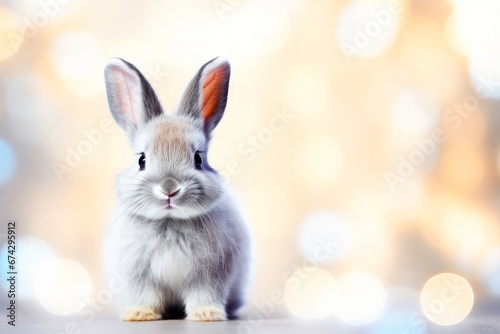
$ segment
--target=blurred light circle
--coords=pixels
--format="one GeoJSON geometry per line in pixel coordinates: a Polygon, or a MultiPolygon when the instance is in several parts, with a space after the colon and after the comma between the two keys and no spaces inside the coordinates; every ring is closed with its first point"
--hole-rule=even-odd
{"type": "Polygon", "coordinates": [[[326,270],[315,267],[305,267],[292,275],[288,280],[285,287],[285,292],[284,296],[287,307],[295,316],[305,319],[318,319],[325,318],[333,314],[335,310],[338,297],[338,287],[334,277],[326,270]]]}
{"type": "Polygon", "coordinates": [[[394,253],[394,242],[388,227],[389,220],[387,216],[387,206],[384,202],[383,193],[376,191],[358,192],[346,204],[345,211],[349,224],[353,231],[354,238],[353,249],[349,254],[349,261],[355,261],[358,266],[362,267],[366,270],[379,270],[390,267],[394,253]]]}
{"type": "Polygon", "coordinates": [[[336,182],[340,175],[343,163],[343,154],[337,141],[329,137],[323,136],[318,136],[308,140],[300,147],[296,157],[296,161],[297,167],[303,179],[308,185],[315,186],[329,186],[336,182]]]}
{"type": "Polygon", "coordinates": [[[462,321],[471,311],[474,301],[474,293],[468,281],[464,278],[458,275],[450,273],[442,273],[433,277],[426,282],[421,292],[420,299],[421,308],[428,319],[437,324],[445,326],[453,325],[462,321]]]}
{"type": "Polygon", "coordinates": [[[291,77],[284,87],[284,95],[287,102],[300,118],[307,121],[322,121],[322,116],[328,112],[328,96],[331,95],[324,77],[319,70],[310,68],[312,69],[303,69],[293,72],[291,77]]]}
{"type": "Polygon", "coordinates": [[[494,234],[485,229],[483,230],[479,229],[476,232],[468,231],[467,234],[461,237],[458,246],[455,247],[456,251],[456,256],[457,262],[461,270],[466,271],[464,272],[472,273],[476,267],[478,260],[485,249],[490,245],[494,238],[494,234]]]}
{"type": "Polygon", "coordinates": [[[413,138],[420,135],[426,134],[436,126],[439,118],[439,109],[437,104],[429,98],[420,92],[411,90],[406,90],[399,95],[395,103],[393,117],[394,123],[398,131],[408,136],[413,138]]]}
{"type": "Polygon", "coordinates": [[[289,38],[291,27],[290,17],[287,11],[282,8],[279,4],[264,0],[255,0],[250,2],[242,4],[234,13],[227,17],[227,28],[226,32],[233,49],[247,53],[254,54],[271,54],[277,51],[283,47],[289,38]]]}
{"type": "Polygon", "coordinates": [[[304,218],[298,233],[298,238],[299,248],[303,256],[316,263],[321,263],[330,264],[339,260],[346,256],[353,247],[353,234],[352,229],[347,221],[344,217],[332,212],[324,211],[317,211],[311,213],[304,218]]]}
{"type": "Polygon", "coordinates": [[[387,289],[387,300],[385,309],[381,316],[370,325],[370,333],[377,334],[422,334],[427,332],[428,321],[420,310],[419,296],[419,292],[411,288],[403,286],[395,286],[387,289]]]}
{"type": "Polygon", "coordinates": [[[426,326],[427,328],[427,322],[424,316],[407,309],[391,309],[383,314],[378,320],[371,325],[370,334],[423,334],[427,333],[426,326]]]}
{"type": "Polygon", "coordinates": [[[0,185],[7,183],[11,179],[15,172],[17,164],[17,160],[13,149],[9,143],[3,139],[0,138],[0,185]]]}
{"type": "Polygon", "coordinates": [[[445,33],[448,44],[456,53],[464,56],[468,56],[470,46],[468,46],[464,40],[464,37],[460,35],[457,19],[456,11],[453,11],[449,16],[446,22],[445,29],[445,33]]]}
{"type": "Polygon", "coordinates": [[[356,326],[360,326],[368,324],[376,320],[381,315],[386,303],[386,292],[383,285],[377,277],[370,273],[365,271],[352,271],[344,274],[338,278],[339,292],[339,300],[337,312],[337,316],[345,323],[356,326]]]}
{"type": "MultiPolygon", "coordinates": [[[[47,243],[40,239],[33,237],[19,237],[16,241],[16,251],[15,255],[16,259],[16,271],[20,273],[17,279],[17,292],[16,296],[22,299],[27,299],[34,298],[35,294],[35,282],[36,274],[42,266],[54,258],[55,254],[52,248],[47,243]]],[[[6,243],[0,253],[1,258],[2,274],[11,271],[8,267],[7,259],[8,255],[8,246],[6,243]]],[[[1,284],[5,290],[8,282],[2,279],[1,284]]]]}
{"type": "Polygon", "coordinates": [[[69,31],[63,33],[57,37],[51,45],[50,54],[50,59],[52,66],[60,77],[66,88],[75,94],[82,96],[91,96],[100,92],[104,87],[102,81],[103,62],[97,42],[93,36],[83,31],[69,31]]]}
{"type": "Polygon", "coordinates": [[[487,253],[481,262],[480,267],[480,275],[481,279],[484,283],[489,292],[497,296],[500,296],[500,246],[494,248],[487,253]]]}
{"type": "Polygon", "coordinates": [[[436,101],[456,100],[456,92],[460,90],[463,84],[463,70],[460,58],[451,52],[449,50],[443,39],[445,32],[441,22],[431,19],[428,15],[425,19],[422,15],[412,16],[410,21],[405,26],[404,37],[398,41],[397,49],[399,68],[405,68],[407,77],[412,77],[412,86],[418,86],[421,91],[425,92],[436,101]]]}
{"type": "Polygon", "coordinates": [[[44,265],[37,274],[36,281],[36,294],[39,301],[46,310],[58,315],[67,315],[72,314],[80,310],[84,305],[91,292],[91,281],[89,276],[84,267],[75,261],[64,259],[56,259],[44,265]]]}
{"type": "Polygon", "coordinates": [[[0,7],[0,60],[8,58],[15,54],[19,49],[23,41],[23,27],[22,23],[20,19],[16,14],[9,10],[5,8],[0,7]]]}
{"type": "Polygon", "coordinates": [[[446,36],[448,43],[454,51],[462,55],[467,56],[479,52],[486,55],[490,49],[496,47],[495,42],[500,39],[500,20],[498,20],[498,14],[500,11],[500,3],[496,0],[477,0],[475,1],[464,1],[456,2],[455,9],[450,15],[446,24],[446,36]]]}
{"type": "Polygon", "coordinates": [[[404,1],[396,2],[397,6],[397,10],[392,10],[391,1],[381,0],[366,1],[362,0],[349,1],[342,10],[338,19],[336,31],[337,41],[344,54],[348,57],[352,56],[360,58],[369,58],[378,56],[383,54],[390,49],[397,37],[400,27],[401,15],[404,5],[404,1]]]}
{"type": "Polygon", "coordinates": [[[470,80],[478,96],[483,98],[496,99],[496,100],[500,99],[500,46],[495,50],[490,50],[489,52],[481,53],[478,52],[471,55],[468,66],[468,71],[470,80]]]}

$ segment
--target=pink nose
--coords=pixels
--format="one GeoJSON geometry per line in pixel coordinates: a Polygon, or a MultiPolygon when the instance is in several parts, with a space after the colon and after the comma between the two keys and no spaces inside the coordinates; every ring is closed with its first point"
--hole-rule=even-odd
{"type": "Polygon", "coordinates": [[[169,197],[173,197],[178,194],[181,188],[178,181],[172,177],[168,177],[162,182],[161,187],[163,193],[169,197]]]}

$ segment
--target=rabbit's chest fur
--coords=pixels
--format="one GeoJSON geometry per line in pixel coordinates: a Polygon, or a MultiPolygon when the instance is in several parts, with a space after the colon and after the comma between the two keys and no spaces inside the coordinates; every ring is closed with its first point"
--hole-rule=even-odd
{"type": "MultiPolygon", "coordinates": [[[[133,224],[125,229],[120,229],[122,233],[113,233],[118,236],[115,240],[119,245],[116,255],[121,263],[121,268],[125,269],[127,276],[137,276],[146,281],[152,281],[174,291],[179,291],[192,280],[202,275],[204,270],[213,260],[224,256],[217,247],[220,243],[206,237],[207,231],[203,231],[193,223],[170,221],[147,223],[133,224]]],[[[211,238],[217,238],[213,233],[211,238]]]]}
{"type": "MultiPolygon", "coordinates": [[[[198,262],[202,254],[205,246],[203,240],[193,231],[189,228],[182,230],[177,230],[166,228],[157,235],[151,235],[152,242],[147,245],[149,256],[143,261],[149,261],[151,273],[155,280],[160,281],[177,290],[194,274],[199,266],[198,262]]],[[[153,230],[153,234],[157,233],[153,230]]]]}

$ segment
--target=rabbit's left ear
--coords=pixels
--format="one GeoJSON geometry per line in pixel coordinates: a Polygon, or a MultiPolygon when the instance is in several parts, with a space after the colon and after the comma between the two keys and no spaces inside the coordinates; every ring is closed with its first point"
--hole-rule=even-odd
{"type": "Polygon", "coordinates": [[[160,103],[153,89],[147,80],[135,66],[119,58],[112,58],[105,67],[105,75],[106,89],[109,107],[113,117],[118,124],[126,131],[130,138],[134,137],[136,130],[155,117],[162,115],[163,111],[160,103]]]}
{"type": "Polygon", "coordinates": [[[185,92],[178,110],[178,114],[186,115],[198,119],[202,118],[205,133],[209,138],[211,133],[221,119],[226,106],[230,75],[230,65],[225,59],[218,57],[203,65],[195,77],[193,78],[185,92]]]}

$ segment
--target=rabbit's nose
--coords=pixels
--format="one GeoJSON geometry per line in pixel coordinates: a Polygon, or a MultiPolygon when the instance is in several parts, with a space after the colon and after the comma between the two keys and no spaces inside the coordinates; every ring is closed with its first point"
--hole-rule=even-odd
{"type": "Polygon", "coordinates": [[[173,197],[179,193],[180,189],[179,187],[178,189],[171,193],[168,193],[167,196],[169,197],[173,197]]]}
{"type": "Polygon", "coordinates": [[[168,197],[172,197],[178,194],[180,190],[180,188],[179,184],[175,179],[171,178],[167,178],[163,183],[162,187],[164,191],[164,192],[168,197]]]}

